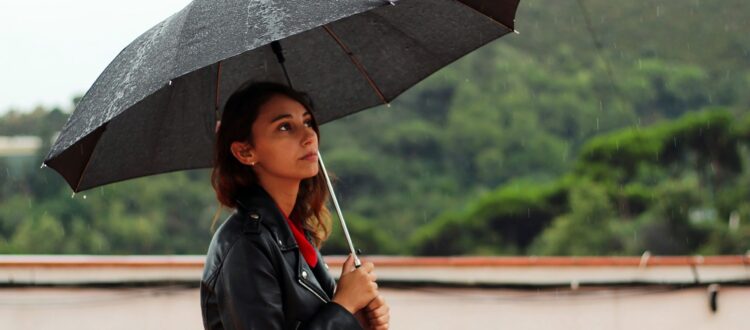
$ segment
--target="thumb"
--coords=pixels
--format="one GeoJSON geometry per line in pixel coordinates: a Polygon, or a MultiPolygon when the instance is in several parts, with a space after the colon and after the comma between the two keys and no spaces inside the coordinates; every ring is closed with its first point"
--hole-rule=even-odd
{"type": "Polygon", "coordinates": [[[354,259],[353,259],[351,254],[349,254],[343,265],[342,270],[342,275],[346,273],[352,272],[355,268],[354,263],[354,259]]]}

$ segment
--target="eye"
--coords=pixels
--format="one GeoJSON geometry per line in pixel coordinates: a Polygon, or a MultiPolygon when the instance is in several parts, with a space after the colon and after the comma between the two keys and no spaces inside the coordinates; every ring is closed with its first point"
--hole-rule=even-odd
{"type": "Polygon", "coordinates": [[[304,122],[307,127],[312,127],[313,125],[312,120],[307,120],[304,122]]]}
{"type": "Polygon", "coordinates": [[[284,123],[279,126],[279,130],[283,131],[287,131],[291,128],[290,127],[289,123],[284,123]]]}

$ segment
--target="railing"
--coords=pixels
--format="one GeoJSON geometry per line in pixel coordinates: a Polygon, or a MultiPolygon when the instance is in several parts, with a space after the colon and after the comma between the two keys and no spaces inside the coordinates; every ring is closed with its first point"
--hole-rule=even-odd
{"type": "MultiPolygon", "coordinates": [[[[750,255],[700,256],[651,256],[647,254],[640,257],[437,257],[365,256],[363,260],[375,263],[380,285],[425,285],[515,287],[568,287],[615,285],[666,285],[689,286],[717,283],[744,285],[750,284],[750,255]]],[[[10,286],[107,285],[156,285],[166,283],[178,283],[198,286],[202,274],[205,256],[199,255],[175,256],[104,256],[82,255],[0,255],[0,285],[10,286]]],[[[340,256],[329,256],[324,259],[329,264],[332,275],[337,276],[346,257],[340,256]]]]}

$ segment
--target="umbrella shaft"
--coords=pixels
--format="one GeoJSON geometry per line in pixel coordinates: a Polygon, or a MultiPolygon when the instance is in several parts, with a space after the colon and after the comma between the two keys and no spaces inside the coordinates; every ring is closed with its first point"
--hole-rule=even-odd
{"type": "Polygon", "coordinates": [[[325,167],[323,160],[319,151],[318,152],[318,158],[326,180],[327,185],[339,219],[352,256],[354,259],[354,263],[356,268],[360,267],[361,263],[358,257],[352,241],[341,210],[339,205],[331,182],[325,167]]]}

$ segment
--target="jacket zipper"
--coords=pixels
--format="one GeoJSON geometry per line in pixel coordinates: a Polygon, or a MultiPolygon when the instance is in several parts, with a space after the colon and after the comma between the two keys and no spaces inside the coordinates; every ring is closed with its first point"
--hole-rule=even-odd
{"type": "Polygon", "coordinates": [[[321,296],[310,287],[304,283],[301,279],[298,279],[298,282],[309,291],[312,293],[322,301],[325,303],[329,302],[324,298],[321,296]]]}

